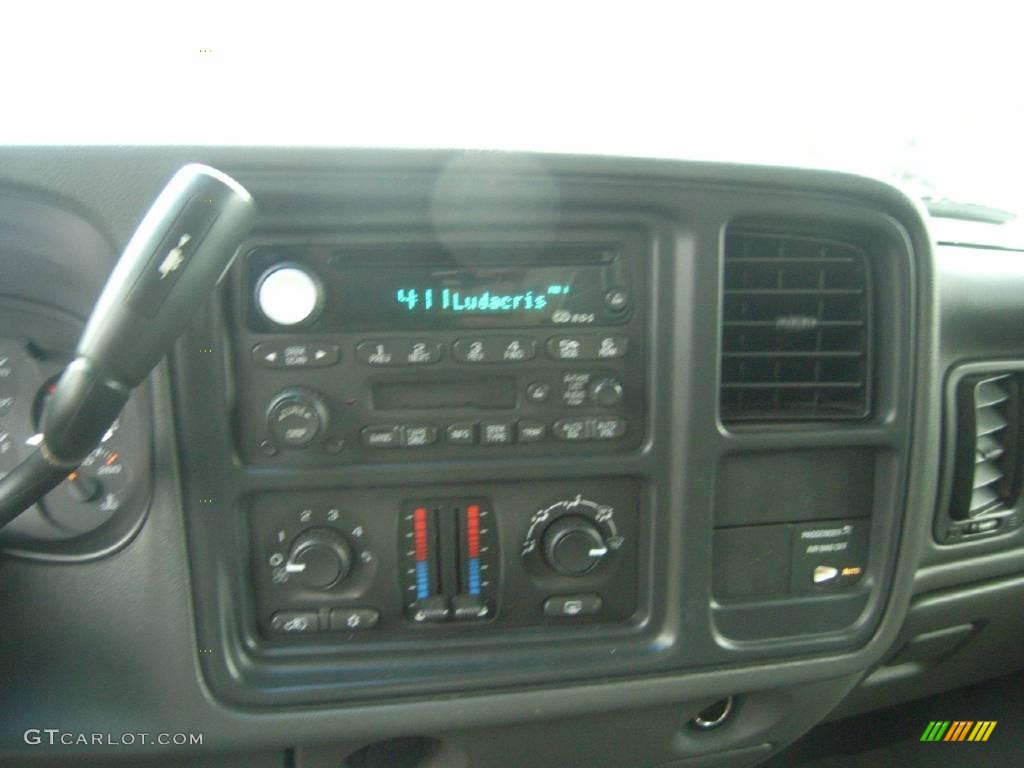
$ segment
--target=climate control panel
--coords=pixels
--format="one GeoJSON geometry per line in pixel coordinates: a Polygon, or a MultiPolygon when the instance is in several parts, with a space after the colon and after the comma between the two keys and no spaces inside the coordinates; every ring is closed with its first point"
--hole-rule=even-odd
{"type": "Polygon", "coordinates": [[[640,484],[631,479],[610,479],[457,485],[421,488],[353,489],[307,494],[259,494],[248,503],[256,594],[255,625],[269,642],[308,635],[349,643],[383,637],[417,637],[424,632],[461,633],[546,625],[561,631],[578,623],[625,622],[636,616],[644,511],[640,484]]]}

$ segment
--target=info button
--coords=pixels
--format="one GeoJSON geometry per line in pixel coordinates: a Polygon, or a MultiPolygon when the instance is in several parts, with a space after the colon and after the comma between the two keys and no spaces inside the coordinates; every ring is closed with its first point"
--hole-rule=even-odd
{"type": "Polygon", "coordinates": [[[474,445],[477,441],[477,432],[478,426],[476,422],[462,422],[449,425],[446,430],[447,441],[452,444],[461,445],[474,445]]]}

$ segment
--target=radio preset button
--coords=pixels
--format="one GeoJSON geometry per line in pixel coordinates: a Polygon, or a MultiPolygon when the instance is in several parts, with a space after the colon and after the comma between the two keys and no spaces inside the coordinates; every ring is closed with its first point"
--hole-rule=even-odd
{"type": "Polygon", "coordinates": [[[462,422],[449,425],[446,430],[447,443],[461,445],[473,445],[477,443],[477,438],[478,424],[475,422],[462,422]]]}
{"type": "Polygon", "coordinates": [[[592,354],[594,359],[617,359],[625,356],[628,350],[628,338],[623,336],[612,335],[608,336],[596,336],[592,354]]]}
{"type": "Polygon", "coordinates": [[[416,365],[433,364],[439,362],[442,356],[442,346],[440,343],[417,340],[400,342],[404,345],[402,353],[404,364],[411,365],[416,365]]]}
{"type": "Polygon", "coordinates": [[[543,403],[547,401],[550,396],[551,388],[550,384],[543,382],[533,382],[527,386],[526,392],[526,396],[528,400],[534,403],[543,403]]]}
{"type": "Polygon", "coordinates": [[[569,336],[551,337],[547,342],[547,351],[549,356],[558,360],[580,360],[587,359],[583,337],[569,336]]]}
{"type": "Polygon", "coordinates": [[[361,364],[381,367],[435,364],[441,360],[443,347],[440,343],[418,340],[393,339],[389,340],[373,340],[360,342],[356,348],[356,357],[361,364]]]}
{"type": "Polygon", "coordinates": [[[457,361],[467,363],[516,363],[531,360],[536,356],[536,340],[526,337],[494,337],[490,338],[463,338],[456,340],[453,346],[453,356],[457,361]]]}
{"type": "Polygon", "coordinates": [[[481,442],[485,445],[503,445],[514,443],[513,423],[508,421],[483,421],[481,425],[481,442]]]}
{"type": "Polygon", "coordinates": [[[518,423],[518,443],[536,443],[544,440],[546,436],[547,428],[544,423],[536,421],[523,420],[518,423]]]}
{"type": "Polygon", "coordinates": [[[364,365],[381,366],[399,365],[397,343],[392,341],[363,341],[356,346],[356,356],[358,361],[364,365]]]}
{"type": "Polygon", "coordinates": [[[547,356],[557,360],[598,360],[623,358],[628,352],[628,337],[617,335],[579,335],[577,336],[557,336],[549,338],[546,343],[547,356]]]}
{"type": "Polygon", "coordinates": [[[404,447],[420,447],[433,444],[438,438],[439,431],[437,427],[430,425],[405,425],[401,427],[401,445],[404,447]]]}
{"type": "Polygon", "coordinates": [[[401,444],[402,432],[400,427],[392,425],[375,425],[365,427],[361,432],[362,443],[367,446],[373,448],[398,448],[401,444]]]}
{"type": "Polygon", "coordinates": [[[510,340],[496,340],[495,346],[501,347],[500,352],[500,362],[521,362],[533,359],[536,355],[536,343],[533,339],[525,338],[515,338],[510,340]]]}

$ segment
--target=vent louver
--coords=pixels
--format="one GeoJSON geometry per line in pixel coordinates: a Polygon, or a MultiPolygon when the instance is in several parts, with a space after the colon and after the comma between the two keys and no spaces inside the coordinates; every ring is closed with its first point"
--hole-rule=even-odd
{"type": "Polygon", "coordinates": [[[721,413],[724,421],[755,420],[817,420],[860,419],[868,416],[870,399],[870,285],[866,252],[851,244],[821,238],[740,231],[727,233],[725,246],[721,376],[721,413]]]}
{"type": "Polygon", "coordinates": [[[1020,383],[1014,374],[994,374],[967,378],[960,385],[958,396],[957,462],[954,477],[951,516],[957,519],[973,518],[1014,506],[1019,495],[1020,437],[1020,383]]]}

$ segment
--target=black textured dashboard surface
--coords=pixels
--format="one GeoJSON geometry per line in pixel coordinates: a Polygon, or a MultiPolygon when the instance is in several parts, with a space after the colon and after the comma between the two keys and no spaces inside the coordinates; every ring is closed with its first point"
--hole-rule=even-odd
{"type": "MultiPolygon", "coordinates": [[[[382,212],[358,207],[359,194],[443,231],[463,226],[468,207],[495,217],[487,205],[503,200],[499,219],[557,224],[561,217],[588,211],[646,223],[655,236],[662,321],[685,315],[691,322],[658,336],[651,377],[672,390],[652,399],[652,443],[625,461],[596,463],[586,471],[604,475],[610,467],[645,479],[658,505],[650,540],[657,555],[645,575],[652,611],[636,649],[646,649],[646,662],[633,669],[610,667],[585,675],[552,659],[523,687],[489,685],[484,673],[474,693],[409,687],[400,699],[340,702],[331,685],[296,687],[286,673],[254,664],[239,639],[240,575],[230,557],[215,552],[236,510],[198,509],[207,491],[390,482],[381,468],[346,469],[327,480],[313,472],[286,477],[272,471],[240,481],[216,472],[225,455],[217,441],[178,444],[193,418],[225,419],[214,398],[183,419],[182,412],[214,379],[197,378],[193,349],[223,340],[212,333],[224,319],[213,303],[201,310],[173,360],[153,375],[154,495],[147,523],[127,547],[103,560],[59,567],[0,560],[0,600],[10,621],[0,641],[4,717],[0,745],[5,761],[43,753],[23,742],[25,729],[52,727],[81,732],[196,731],[206,733],[205,747],[219,752],[265,750],[270,765],[284,748],[332,743],[353,747],[391,735],[442,735],[484,765],[501,765],[501,748],[514,751],[519,739],[551,739],[550,765],[569,754],[578,740],[563,724],[625,732],[639,716],[646,726],[592,757],[591,765],[649,764],[725,749],[784,743],[801,733],[841,699],[865,670],[883,657],[896,637],[913,593],[918,557],[928,550],[918,590],[1013,572],[1020,552],[979,548],[977,561],[952,564],[929,541],[940,468],[922,457],[937,455],[940,437],[940,365],[968,354],[977,334],[939,349],[936,268],[960,275],[961,254],[940,248],[938,261],[919,205],[880,182],[836,174],[667,162],[493,154],[350,152],[323,150],[102,147],[0,149],[0,191],[15,198],[44,200],[79,214],[99,236],[121,246],[163,181],[183,162],[198,160],[221,167],[252,188],[266,213],[265,224],[335,222],[380,223],[382,212]],[[715,416],[716,311],[694,312],[717,281],[720,225],[738,214],[755,217],[826,218],[889,233],[889,244],[907,258],[891,284],[906,299],[893,318],[891,389],[882,388],[877,421],[848,430],[790,430],[772,434],[722,432],[715,416]],[[732,642],[715,630],[708,599],[711,482],[719,457],[737,452],[838,446],[882,446],[890,453],[875,470],[890,481],[877,521],[885,539],[878,571],[893,588],[875,590],[855,629],[805,640],[732,642]],[[687,716],[720,695],[748,692],[748,718],[704,741],[678,731],[687,716]],[[318,706],[271,708],[273,704],[312,702],[318,706]],[[484,746],[488,726],[496,748],[484,746]]],[[[1019,355],[1019,344],[1006,334],[1007,315],[952,297],[958,316],[981,311],[993,340],[986,350],[1019,355]]],[[[481,480],[517,480],[525,467],[490,461],[459,468],[481,480]]],[[[408,482],[429,481],[434,467],[402,472],[408,482]]],[[[557,477],[563,467],[533,468],[527,475],[557,477]]],[[[1020,311],[1007,285],[1006,312],[1020,311]]],[[[88,300],[70,308],[82,315],[88,300]]]]}

